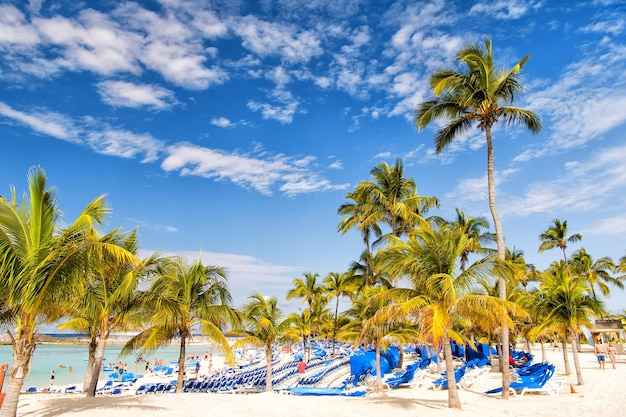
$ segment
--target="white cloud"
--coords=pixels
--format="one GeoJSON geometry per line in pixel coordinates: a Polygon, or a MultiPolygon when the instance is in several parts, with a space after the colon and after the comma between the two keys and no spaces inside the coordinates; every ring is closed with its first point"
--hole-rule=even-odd
{"type": "Polygon", "coordinates": [[[231,25],[234,32],[243,39],[242,46],[261,56],[278,56],[283,60],[290,63],[310,61],[313,57],[321,55],[323,52],[319,41],[313,32],[304,30],[299,30],[296,26],[264,21],[252,16],[245,16],[232,20],[231,25]]]}
{"type": "Polygon", "coordinates": [[[254,101],[248,101],[247,107],[256,112],[260,112],[263,119],[267,120],[270,119],[276,120],[283,124],[290,124],[293,120],[293,116],[296,112],[298,105],[297,100],[283,105],[272,105],[268,103],[261,103],[254,101]]]}
{"type": "Polygon", "coordinates": [[[154,138],[149,134],[140,134],[118,129],[105,128],[101,130],[88,132],[85,136],[86,138],[85,142],[94,150],[99,153],[109,155],[125,158],[133,158],[137,156],[143,155],[142,162],[152,162],[158,159],[159,154],[163,147],[162,142],[154,138]]]}
{"type": "Polygon", "coordinates": [[[470,15],[475,14],[486,14],[492,16],[497,19],[507,20],[514,19],[519,19],[530,11],[530,9],[537,8],[541,5],[541,2],[532,2],[516,0],[498,0],[500,1],[478,3],[472,6],[469,12],[470,15]]]}
{"type": "Polygon", "coordinates": [[[109,16],[91,9],[87,9],[80,12],[76,20],[56,16],[48,19],[42,18],[33,18],[33,25],[41,35],[42,39],[54,47],[53,51],[59,54],[58,58],[50,60],[59,66],[73,71],[88,70],[99,74],[110,75],[118,72],[139,73],[140,68],[135,57],[141,55],[141,43],[142,37],[136,33],[129,32],[119,27],[118,23],[111,20],[109,16]]]}
{"type": "Polygon", "coordinates": [[[619,215],[614,217],[608,218],[604,218],[592,227],[587,230],[583,231],[584,235],[613,236],[622,236],[626,234],[626,215],[619,215]]]}
{"type": "Polygon", "coordinates": [[[181,175],[192,175],[219,180],[227,180],[246,188],[251,188],[265,195],[271,195],[276,187],[286,195],[291,196],[304,193],[343,189],[348,185],[333,186],[329,181],[313,172],[310,168],[312,157],[297,159],[281,155],[269,156],[262,152],[257,151],[255,155],[247,155],[206,148],[185,143],[181,143],[168,148],[169,155],[163,160],[161,167],[166,171],[179,171],[181,175]]]}
{"type": "Polygon", "coordinates": [[[616,20],[611,21],[607,20],[603,21],[598,21],[594,23],[581,27],[579,30],[584,33],[608,33],[613,35],[617,35],[621,33],[625,26],[625,20],[621,18],[616,20]]]}
{"type": "Polygon", "coordinates": [[[133,223],[142,228],[147,228],[158,231],[163,231],[173,233],[179,232],[179,229],[173,226],[169,226],[165,225],[151,223],[147,221],[138,219],[131,218],[127,218],[127,220],[133,223]]]}
{"type": "Polygon", "coordinates": [[[59,114],[50,112],[43,113],[41,112],[35,112],[30,114],[15,110],[5,103],[0,102],[0,114],[8,118],[19,122],[28,126],[38,132],[60,139],[74,142],[77,141],[75,129],[71,121],[59,114]]]}
{"type": "Polygon", "coordinates": [[[538,181],[529,185],[522,197],[507,197],[502,212],[520,216],[524,216],[534,213],[548,213],[554,216],[560,212],[575,212],[586,213],[609,205],[622,210],[626,207],[615,207],[616,196],[624,195],[626,188],[626,166],[623,162],[626,158],[626,146],[619,146],[613,148],[605,149],[592,153],[587,160],[570,162],[565,165],[566,173],[559,177],[549,181],[538,181]]]}
{"type": "Polygon", "coordinates": [[[221,117],[217,118],[212,118],[210,122],[212,125],[224,128],[231,127],[233,126],[233,123],[228,119],[224,117],[221,117]]]}
{"type": "Polygon", "coordinates": [[[28,24],[23,13],[13,6],[5,4],[0,4],[0,46],[5,43],[10,45],[13,48],[22,45],[28,46],[37,44],[40,40],[38,33],[33,27],[28,24]]]}
{"type": "Polygon", "coordinates": [[[623,77],[623,65],[626,61],[626,46],[609,43],[604,46],[599,46],[590,54],[584,57],[581,61],[570,64],[556,82],[538,84],[528,96],[526,108],[529,108],[550,120],[550,129],[548,141],[529,146],[514,159],[517,161],[526,161],[530,159],[560,153],[564,150],[581,147],[590,141],[596,140],[606,133],[626,122],[626,114],[623,110],[626,106],[626,81],[623,77]],[[611,84],[611,89],[605,86],[611,84]]]}
{"type": "Polygon", "coordinates": [[[135,84],[129,82],[117,81],[104,81],[97,84],[97,87],[103,101],[108,104],[115,107],[129,107],[133,108],[146,107],[155,110],[161,110],[169,108],[177,103],[176,99],[172,91],[155,85],[135,84]]]}

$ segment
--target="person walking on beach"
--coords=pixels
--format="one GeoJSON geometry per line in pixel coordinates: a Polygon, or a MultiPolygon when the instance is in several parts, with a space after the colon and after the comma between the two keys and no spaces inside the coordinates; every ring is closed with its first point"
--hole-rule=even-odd
{"type": "Polygon", "coordinates": [[[303,359],[301,359],[297,366],[298,370],[300,374],[304,374],[307,366],[303,359]]]}
{"type": "Polygon", "coordinates": [[[594,351],[597,357],[598,362],[600,367],[600,369],[604,370],[605,368],[605,358],[606,350],[603,344],[601,339],[598,339],[594,347],[594,351]]]}
{"type": "Polygon", "coordinates": [[[614,369],[616,369],[616,359],[617,351],[615,347],[613,342],[610,342],[607,348],[607,353],[611,362],[613,370],[614,369]]]}

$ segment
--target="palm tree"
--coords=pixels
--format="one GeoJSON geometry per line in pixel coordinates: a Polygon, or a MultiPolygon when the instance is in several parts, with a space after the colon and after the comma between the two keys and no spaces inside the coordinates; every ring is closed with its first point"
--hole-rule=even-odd
{"type": "MultiPolygon", "coordinates": [[[[154,263],[154,256],[140,263],[136,262],[122,262],[109,256],[105,258],[93,256],[89,259],[88,266],[77,273],[87,276],[87,284],[78,286],[69,313],[70,319],[58,326],[62,329],[69,329],[87,332],[90,336],[87,369],[83,390],[90,397],[95,396],[98,379],[108,337],[112,331],[126,331],[139,327],[138,323],[133,324],[132,315],[138,304],[138,287],[141,277],[154,263]]],[[[125,233],[115,230],[102,238],[102,240],[110,240],[134,255],[138,252],[139,247],[136,230],[130,233],[125,233]]]]}
{"type": "Polygon", "coordinates": [[[326,289],[328,297],[335,297],[336,301],[333,324],[332,341],[332,355],[335,356],[335,342],[337,331],[338,318],[339,298],[343,296],[352,297],[355,288],[348,280],[346,274],[330,273],[324,278],[325,291],[326,289]]]}
{"type": "Polygon", "coordinates": [[[96,252],[103,256],[112,256],[121,261],[133,262],[135,257],[119,246],[98,239],[94,231],[95,227],[102,224],[109,213],[109,209],[102,196],[89,203],[74,222],[63,228],[60,223],[61,212],[58,207],[54,189],[46,189],[46,175],[41,168],[29,170],[28,179],[29,191],[18,204],[15,189],[11,189],[10,200],[0,196],[0,283],[2,290],[3,312],[2,319],[6,325],[15,325],[15,332],[9,332],[13,350],[13,362],[3,405],[0,411],[2,417],[15,416],[23,380],[28,373],[30,361],[35,347],[35,335],[41,322],[50,323],[56,321],[64,311],[73,282],[81,277],[76,272],[84,267],[89,252],[96,252]]]}
{"type": "Polygon", "coordinates": [[[209,337],[214,345],[225,354],[227,362],[234,363],[234,356],[230,346],[223,332],[226,325],[239,326],[240,318],[237,312],[230,305],[232,298],[228,288],[226,272],[222,267],[211,265],[205,266],[199,260],[190,264],[186,258],[177,256],[169,258],[164,258],[158,267],[154,281],[150,287],[143,295],[144,308],[152,312],[149,319],[149,326],[137,335],[129,340],[122,350],[121,354],[127,354],[138,349],[140,353],[148,352],[168,344],[176,338],[180,339],[178,366],[177,392],[182,392],[187,342],[193,337],[194,328],[199,324],[203,334],[209,337]]]}
{"type": "Polygon", "coordinates": [[[464,272],[468,259],[470,253],[488,254],[492,252],[492,249],[486,248],[485,245],[495,242],[495,235],[486,231],[489,229],[489,222],[483,217],[479,217],[475,218],[471,216],[467,217],[464,212],[456,208],[456,217],[452,224],[462,230],[468,238],[468,246],[463,251],[460,258],[461,266],[461,270],[464,272]]]}
{"type": "Polygon", "coordinates": [[[382,232],[374,217],[370,211],[374,209],[373,205],[369,198],[369,195],[365,189],[357,187],[355,191],[350,192],[346,194],[346,198],[351,201],[345,203],[340,206],[338,210],[339,215],[345,216],[339,224],[337,230],[343,235],[349,230],[356,227],[362,234],[365,247],[365,286],[370,286],[371,268],[371,249],[370,241],[372,234],[376,237],[380,237],[382,232]]]}
{"type": "Polygon", "coordinates": [[[417,194],[417,187],[414,180],[405,177],[404,166],[401,159],[396,159],[395,163],[390,167],[385,163],[381,163],[370,171],[374,181],[363,181],[357,185],[357,192],[367,194],[372,206],[367,211],[372,218],[368,218],[367,223],[384,223],[388,224],[393,235],[400,236],[408,230],[429,224],[422,216],[430,209],[434,207],[439,207],[439,201],[434,197],[421,196],[417,194]]]}
{"type": "Polygon", "coordinates": [[[581,278],[586,281],[590,288],[594,299],[598,299],[595,289],[597,285],[601,292],[607,298],[610,294],[610,287],[606,284],[611,284],[621,289],[625,288],[621,278],[614,278],[611,274],[617,268],[611,258],[607,257],[603,257],[594,261],[592,257],[584,248],[580,248],[572,254],[572,271],[581,278]]]}
{"type": "Polygon", "coordinates": [[[304,274],[304,278],[295,278],[293,282],[293,287],[287,294],[286,299],[288,300],[296,298],[303,298],[303,302],[308,304],[309,309],[311,309],[314,302],[322,296],[324,290],[323,286],[319,285],[317,281],[319,274],[308,272],[304,274]]]}
{"type": "MultiPolygon", "coordinates": [[[[436,119],[443,119],[450,122],[435,134],[435,148],[437,153],[441,152],[458,136],[463,135],[475,122],[480,130],[484,131],[487,145],[487,172],[489,205],[495,227],[498,256],[499,260],[505,260],[505,249],[504,236],[495,200],[494,157],[492,139],[492,127],[499,121],[504,121],[508,125],[523,125],[535,134],[541,130],[540,118],[532,111],[511,106],[516,96],[523,88],[518,79],[520,71],[529,59],[528,55],[521,59],[515,66],[508,70],[503,70],[493,61],[491,40],[484,38],[485,49],[477,45],[466,46],[456,57],[463,66],[463,70],[444,69],[436,71],[430,78],[430,85],[436,98],[422,103],[417,109],[415,121],[419,130],[423,129],[436,119]]],[[[502,333],[503,354],[502,359],[502,395],[506,400],[509,396],[508,360],[509,352],[509,330],[503,326],[502,333]]],[[[506,282],[500,280],[500,298],[506,299],[506,282]]]]}
{"type": "Polygon", "coordinates": [[[584,384],[578,356],[578,336],[581,325],[591,326],[590,315],[599,316],[603,310],[602,302],[592,297],[588,292],[589,288],[586,283],[571,274],[565,262],[552,263],[550,268],[545,274],[540,288],[538,300],[539,308],[544,314],[544,319],[536,328],[534,332],[538,333],[550,328],[557,329],[567,337],[571,338],[573,357],[579,386],[584,384]]]}
{"type": "Polygon", "coordinates": [[[467,237],[460,229],[444,225],[440,229],[426,228],[420,229],[406,242],[394,237],[391,239],[391,246],[380,253],[381,267],[391,270],[393,274],[408,276],[413,284],[413,288],[394,288],[383,293],[383,297],[397,302],[396,306],[380,311],[381,320],[404,320],[407,316],[414,317],[423,332],[429,335],[434,344],[443,348],[448,378],[448,404],[450,408],[461,408],[454,376],[454,367],[450,342],[454,340],[461,343],[466,341],[461,334],[456,332],[453,327],[453,320],[456,316],[472,318],[483,330],[488,331],[499,323],[504,323],[509,328],[512,324],[509,313],[521,314],[519,307],[513,303],[495,297],[472,293],[471,289],[477,279],[485,279],[506,273],[508,268],[505,263],[501,263],[492,257],[488,257],[472,264],[465,271],[459,272],[456,267],[464,250],[468,246],[467,237]]]}
{"type": "Polygon", "coordinates": [[[538,252],[541,253],[547,250],[557,247],[561,249],[563,254],[563,261],[567,264],[566,248],[569,243],[574,243],[582,240],[582,236],[578,233],[567,236],[568,231],[567,228],[567,221],[560,222],[562,221],[559,219],[555,219],[550,227],[540,235],[541,243],[538,252]]]}
{"type": "Polygon", "coordinates": [[[266,356],[266,391],[272,391],[272,350],[273,344],[281,338],[287,341],[298,341],[297,330],[291,328],[292,321],[289,319],[283,320],[283,313],[278,307],[276,297],[264,297],[258,292],[249,297],[249,302],[244,305],[242,314],[244,329],[232,331],[234,335],[244,336],[232,345],[237,348],[251,346],[264,348],[266,356]]]}

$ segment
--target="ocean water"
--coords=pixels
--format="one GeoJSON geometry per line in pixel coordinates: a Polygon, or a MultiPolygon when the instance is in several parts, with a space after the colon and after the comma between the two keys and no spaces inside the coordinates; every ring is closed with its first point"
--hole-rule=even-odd
{"type": "MultiPolygon", "coordinates": [[[[61,386],[75,384],[81,389],[83,385],[87,364],[88,349],[86,345],[64,344],[41,344],[37,345],[32,359],[30,375],[25,376],[23,390],[30,386],[35,386],[39,388],[46,387],[50,384],[51,371],[55,371],[55,385],[61,386]]],[[[123,357],[119,356],[122,345],[107,345],[103,363],[106,367],[109,363],[115,364],[120,361],[127,364],[129,372],[139,375],[143,375],[145,371],[144,362],[138,363],[136,354],[123,357]]],[[[180,346],[176,342],[171,345],[160,349],[142,357],[149,361],[161,359],[165,365],[178,360],[180,346]]],[[[204,357],[206,351],[213,352],[210,345],[193,344],[187,346],[186,353],[204,357]]],[[[8,364],[10,368],[12,364],[12,347],[8,345],[0,345],[0,364],[8,364]]],[[[102,371],[99,378],[99,384],[105,383],[111,371],[102,371]]],[[[3,384],[8,384],[9,370],[3,384]]]]}

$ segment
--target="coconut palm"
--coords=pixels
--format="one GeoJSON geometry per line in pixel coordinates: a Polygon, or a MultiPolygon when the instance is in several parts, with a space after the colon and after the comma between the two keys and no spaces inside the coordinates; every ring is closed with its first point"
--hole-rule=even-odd
{"type": "Polygon", "coordinates": [[[582,240],[582,235],[578,234],[578,233],[567,236],[568,232],[567,227],[567,221],[562,221],[559,219],[555,219],[550,227],[540,235],[541,244],[540,244],[538,252],[541,253],[547,250],[557,247],[562,250],[563,256],[563,261],[567,264],[566,248],[569,243],[574,243],[582,240]]]}
{"type": "MultiPolygon", "coordinates": [[[[70,319],[59,325],[60,329],[67,330],[86,331],[90,337],[88,353],[87,370],[83,390],[90,397],[95,396],[99,376],[108,337],[112,331],[123,332],[138,328],[141,322],[133,319],[133,313],[138,305],[138,286],[141,278],[154,264],[156,254],[142,262],[122,262],[109,256],[104,258],[93,256],[89,257],[87,266],[78,272],[87,278],[86,285],[77,286],[73,301],[69,306],[69,315],[70,319]]],[[[117,229],[102,239],[110,239],[135,256],[139,248],[136,230],[130,233],[123,233],[117,229]]]]}
{"type": "Polygon", "coordinates": [[[381,353],[393,345],[400,345],[418,339],[420,335],[415,328],[405,321],[392,322],[377,314],[379,310],[385,306],[389,305],[389,301],[379,296],[386,290],[382,287],[368,287],[358,294],[351,306],[346,312],[347,316],[353,318],[342,327],[338,335],[341,340],[353,342],[354,347],[372,345],[375,350],[375,378],[374,387],[376,392],[382,391],[381,353]]]}
{"type": "Polygon", "coordinates": [[[452,327],[455,316],[472,318],[486,332],[502,323],[511,326],[510,313],[521,314],[519,307],[513,303],[496,297],[473,293],[472,289],[475,281],[480,278],[485,279],[494,275],[510,274],[506,264],[498,262],[494,257],[488,257],[474,263],[464,271],[456,270],[459,260],[464,250],[468,245],[468,238],[461,229],[443,225],[440,229],[424,228],[419,230],[406,242],[394,237],[390,239],[390,247],[380,252],[379,261],[382,267],[390,270],[394,274],[407,276],[413,283],[413,288],[395,288],[386,291],[381,297],[398,302],[395,306],[380,311],[381,320],[393,321],[398,319],[403,320],[407,317],[414,317],[423,332],[429,335],[434,344],[443,348],[448,378],[448,404],[450,408],[461,408],[454,376],[454,367],[450,342],[454,340],[461,343],[467,342],[465,338],[452,327]]]}
{"type": "Polygon", "coordinates": [[[538,308],[544,312],[544,320],[537,325],[535,332],[539,333],[547,329],[557,329],[571,340],[573,357],[579,386],[584,384],[578,356],[578,337],[580,330],[580,326],[591,326],[590,317],[602,315],[603,303],[592,296],[589,292],[589,288],[587,284],[570,273],[566,263],[560,262],[552,264],[548,271],[544,274],[538,297],[538,308]]]}
{"type": "Polygon", "coordinates": [[[183,387],[186,347],[189,340],[193,338],[193,330],[199,325],[202,331],[225,356],[227,362],[234,363],[234,356],[230,346],[223,332],[226,325],[235,326],[239,325],[239,315],[230,304],[232,299],[228,288],[226,272],[222,267],[212,265],[204,266],[200,260],[190,263],[185,257],[175,256],[168,258],[164,258],[156,270],[156,276],[150,287],[143,295],[144,308],[151,312],[148,327],[129,340],[123,348],[120,354],[127,354],[137,349],[141,353],[152,351],[166,345],[178,338],[180,346],[178,364],[177,392],[182,392],[183,387]]]}
{"type": "Polygon", "coordinates": [[[417,194],[417,187],[414,180],[406,177],[403,162],[398,158],[390,168],[386,163],[381,163],[369,171],[374,181],[363,181],[357,185],[357,192],[366,194],[371,205],[366,211],[370,216],[366,223],[384,223],[389,226],[393,235],[398,236],[417,227],[429,224],[423,217],[428,210],[439,206],[438,200],[434,197],[421,196],[417,194]]]}
{"type": "Polygon", "coordinates": [[[463,250],[460,259],[461,271],[465,270],[470,252],[471,253],[484,254],[490,254],[493,250],[485,246],[495,242],[495,235],[491,233],[487,232],[489,225],[488,221],[483,217],[479,217],[475,218],[471,216],[467,217],[464,212],[456,208],[456,217],[452,223],[456,227],[460,228],[465,233],[468,238],[468,247],[463,250]]]}
{"type": "Polygon", "coordinates": [[[110,211],[102,196],[89,203],[74,222],[62,228],[60,220],[61,212],[58,207],[54,189],[46,189],[46,175],[42,169],[36,168],[28,172],[28,193],[18,202],[14,187],[9,199],[0,196],[0,283],[2,295],[3,324],[14,326],[15,332],[9,332],[13,350],[13,362],[3,405],[0,411],[0,416],[15,416],[20,392],[25,377],[28,373],[31,359],[35,346],[35,335],[40,324],[55,322],[65,311],[64,305],[68,302],[71,287],[76,279],[83,279],[76,271],[84,267],[89,252],[114,257],[121,261],[135,262],[134,256],[116,244],[98,239],[94,229],[103,223],[110,211]]]}
{"type": "Polygon", "coordinates": [[[242,337],[236,341],[233,347],[237,348],[244,347],[260,347],[264,348],[266,357],[266,391],[272,391],[272,350],[274,343],[280,340],[297,342],[298,338],[298,330],[291,327],[292,323],[290,318],[283,320],[283,313],[277,306],[278,303],[276,297],[264,297],[257,291],[253,296],[248,297],[250,301],[243,306],[242,313],[243,329],[234,330],[233,334],[242,337]]]}
{"type": "MultiPolygon", "coordinates": [[[[421,104],[417,109],[415,121],[419,130],[423,129],[435,120],[442,119],[449,122],[435,134],[435,148],[437,153],[441,152],[456,138],[464,133],[474,124],[485,133],[487,148],[487,174],[489,205],[494,224],[499,260],[505,260],[505,249],[504,236],[495,200],[494,157],[492,139],[492,128],[498,121],[503,121],[508,125],[522,125],[535,134],[541,130],[540,118],[532,111],[511,106],[516,96],[523,88],[518,79],[520,71],[529,58],[528,54],[509,70],[501,69],[493,60],[491,40],[484,38],[485,49],[478,45],[471,45],[463,48],[456,58],[463,67],[461,71],[450,69],[439,70],[431,75],[430,85],[436,97],[421,104]]],[[[507,328],[503,326],[502,331],[503,354],[502,391],[503,398],[508,398],[510,382],[508,376],[509,336],[507,328]]],[[[500,298],[506,299],[506,282],[500,281],[500,298]]]]}
{"type": "Polygon", "coordinates": [[[351,201],[345,203],[340,206],[338,210],[339,215],[345,216],[338,226],[338,230],[343,235],[353,228],[357,228],[361,232],[366,249],[364,254],[365,266],[365,286],[370,286],[371,268],[371,236],[380,237],[382,233],[380,227],[376,222],[376,217],[369,211],[374,209],[373,205],[369,198],[368,191],[362,187],[346,194],[346,198],[351,201]]]}
{"type": "Polygon", "coordinates": [[[624,285],[621,279],[613,277],[611,274],[615,271],[616,267],[612,259],[608,257],[603,257],[594,261],[592,257],[584,248],[580,248],[572,254],[571,261],[572,272],[587,282],[591,290],[593,298],[598,299],[595,289],[597,286],[605,297],[609,297],[610,291],[608,283],[618,288],[623,289],[624,285]]]}
{"type": "Polygon", "coordinates": [[[323,284],[324,283],[326,292],[328,297],[335,297],[336,301],[333,321],[332,344],[332,354],[335,355],[335,342],[337,331],[338,317],[339,301],[340,297],[352,297],[355,287],[349,282],[346,274],[330,273],[324,278],[323,284]]]}
{"type": "Polygon", "coordinates": [[[287,294],[286,299],[288,300],[296,298],[302,298],[308,305],[309,309],[311,309],[314,302],[323,296],[324,287],[319,284],[317,280],[320,274],[307,272],[305,273],[303,278],[295,278],[293,282],[293,287],[287,294]]]}

